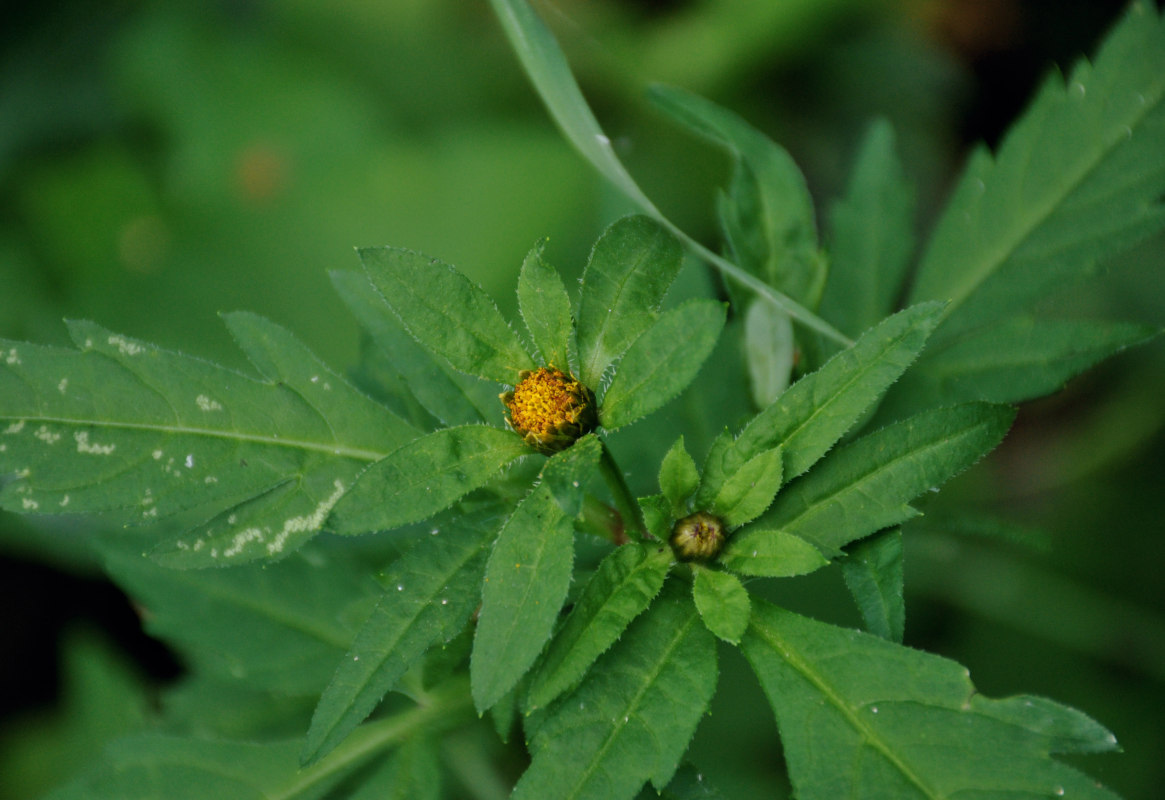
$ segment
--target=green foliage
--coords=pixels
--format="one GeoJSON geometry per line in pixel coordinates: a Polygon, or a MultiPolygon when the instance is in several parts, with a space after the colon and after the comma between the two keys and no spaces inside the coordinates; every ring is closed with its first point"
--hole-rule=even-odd
{"type": "Polygon", "coordinates": [[[477,281],[438,259],[396,247],[360,248],[362,271],[333,273],[333,285],[364,330],[362,358],[350,382],[313,355],[290,332],[250,312],[223,319],[255,374],[247,375],[82,323],[70,322],[71,348],[0,341],[0,504],[9,511],[42,514],[103,514],[106,520],[145,528],[94,537],[104,571],[141,606],[148,631],[173,647],[191,674],[168,698],[155,725],[143,717],[125,723],[141,730],[109,744],[95,767],[51,796],[60,798],[440,796],[451,764],[463,783],[484,773],[485,754],[466,742],[501,739],[510,762],[526,766],[496,790],[517,798],[715,797],[684,759],[719,684],[718,647],[739,647],[772,705],[794,792],[804,798],[1114,795],[1053,756],[1116,749],[1109,732],[1078,711],[1027,695],[997,700],[981,697],[964,667],[905,646],[904,545],[920,501],[990,453],[1004,439],[1017,410],[1007,405],[1047,394],[1106,357],[1151,337],[1143,324],[1049,319],[1044,302],[1055,284],[1092,273],[1102,261],[1165,226],[1165,22],[1157,11],[1135,4],[1090,65],[1050,81],[993,157],[980,150],[970,161],[906,289],[914,249],[912,190],[894,151],[895,134],[887,122],[868,131],[823,246],[803,173],[784,150],[737,114],[676,88],[653,90],[653,101],[673,120],[728,153],[730,179],[716,207],[727,260],[702,248],[663,217],[625,171],[580,93],[557,43],[523,0],[492,0],[510,41],[564,134],[647,214],[616,219],[595,241],[576,293],[547,260],[544,239],[529,250],[517,273],[517,327],[477,281]],[[775,581],[838,569],[868,633],[839,627],[773,605],[775,581]],[[533,369],[555,367],[582,384],[586,427],[564,436],[566,398],[534,389],[522,408],[533,423],[523,427],[511,405],[533,369]],[[730,304],[684,272],[684,246],[720,271],[730,304]],[[719,536],[693,552],[675,544],[693,518],[719,536]],[[217,720],[215,703],[236,707],[237,716],[217,720]],[[718,385],[730,369],[752,382],[718,385]]]}

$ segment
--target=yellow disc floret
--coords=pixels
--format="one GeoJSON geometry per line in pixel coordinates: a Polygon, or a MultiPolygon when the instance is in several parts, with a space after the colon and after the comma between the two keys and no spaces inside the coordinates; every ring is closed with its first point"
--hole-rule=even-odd
{"type": "Polygon", "coordinates": [[[500,396],[508,412],[508,424],[531,446],[543,453],[559,452],[595,428],[597,424],[594,395],[590,390],[567,373],[551,366],[521,372],[515,389],[500,396]]]}

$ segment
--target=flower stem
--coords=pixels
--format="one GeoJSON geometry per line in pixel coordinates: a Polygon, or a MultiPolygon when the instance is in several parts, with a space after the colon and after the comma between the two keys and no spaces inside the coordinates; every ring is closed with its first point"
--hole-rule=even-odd
{"type": "Polygon", "coordinates": [[[602,442],[602,452],[600,460],[600,470],[613,496],[616,508],[622,517],[624,530],[637,540],[645,541],[651,538],[647,533],[639,507],[626,482],[623,474],[605,442],[602,442]]]}

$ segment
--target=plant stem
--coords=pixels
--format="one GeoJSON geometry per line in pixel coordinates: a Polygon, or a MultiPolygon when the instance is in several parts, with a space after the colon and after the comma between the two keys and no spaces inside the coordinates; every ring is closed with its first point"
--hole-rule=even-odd
{"type": "Polygon", "coordinates": [[[451,727],[474,718],[472,703],[467,676],[449,681],[425,696],[416,707],[385,719],[367,723],[358,728],[330,753],[318,762],[300,770],[282,791],[272,796],[272,800],[289,800],[300,796],[312,786],[337,779],[358,766],[372,756],[406,740],[422,729],[434,730],[451,727]]]}
{"type": "Polygon", "coordinates": [[[622,517],[624,531],[630,533],[636,540],[647,541],[650,537],[647,533],[638,505],[625,480],[623,473],[614,459],[606,443],[602,441],[602,452],[600,460],[600,470],[613,496],[616,508],[622,517]]]}

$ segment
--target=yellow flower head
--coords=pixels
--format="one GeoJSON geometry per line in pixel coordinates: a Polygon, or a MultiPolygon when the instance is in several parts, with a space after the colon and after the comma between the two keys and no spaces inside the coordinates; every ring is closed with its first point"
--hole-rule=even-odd
{"type": "Polygon", "coordinates": [[[597,426],[597,415],[593,392],[570,375],[550,366],[521,372],[515,389],[500,396],[508,412],[508,423],[526,442],[539,451],[547,454],[561,451],[597,426]]]}

